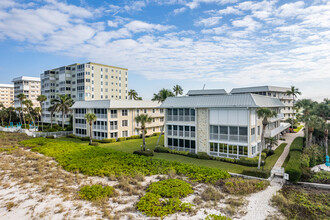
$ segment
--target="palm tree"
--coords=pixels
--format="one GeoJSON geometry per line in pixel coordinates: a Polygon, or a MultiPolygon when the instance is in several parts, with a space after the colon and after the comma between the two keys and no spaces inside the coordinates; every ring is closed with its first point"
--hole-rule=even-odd
{"type": "MultiPolygon", "coordinates": [[[[295,97],[296,99],[297,95],[301,95],[301,93],[298,88],[295,88],[295,86],[291,86],[290,90],[287,90],[286,93],[287,95],[291,95],[292,96],[293,106],[294,108],[295,104],[295,97]]],[[[292,109],[293,111],[292,118],[294,118],[295,111],[293,107],[292,109]]],[[[292,128],[293,130],[293,126],[291,126],[292,128]]]]}
{"type": "Polygon", "coordinates": [[[34,125],[35,127],[35,124],[33,118],[31,114],[31,110],[33,106],[33,104],[31,100],[27,99],[26,100],[25,99],[22,103],[27,107],[25,108],[29,115],[32,121],[32,122],[34,125]]]}
{"type": "Polygon", "coordinates": [[[262,123],[263,127],[262,125],[261,143],[261,147],[259,152],[258,169],[260,169],[261,159],[261,155],[263,148],[264,150],[265,144],[265,140],[264,135],[265,137],[266,128],[268,124],[268,119],[277,116],[277,113],[274,111],[268,108],[259,108],[257,111],[257,113],[258,117],[263,118],[262,123]]]}
{"type": "Polygon", "coordinates": [[[302,108],[303,110],[303,115],[299,117],[300,121],[304,122],[305,126],[305,136],[307,141],[305,143],[307,147],[308,143],[308,124],[306,123],[309,119],[310,114],[312,110],[316,104],[316,102],[315,102],[310,99],[302,99],[298,101],[297,100],[296,106],[298,109],[302,108]]]}
{"type": "Polygon", "coordinates": [[[182,95],[183,94],[183,90],[181,86],[179,85],[175,85],[173,88],[173,94],[174,92],[175,96],[182,95]]]}
{"type": "Polygon", "coordinates": [[[164,88],[161,90],[156,94],[154,93],[153,99],[152,100],[154,101],[163,102],[167,99],[165,98],[172,97],[175,95],[169,90],[164,88]]]}
{"type": "Polygon", "coordinates": [[[1,109],[5,108],[4,104],[0,102],[0,107],[1,109]]]}
{"type": "Polygon", "coordinates": [[[40,112],[42,112],[42,108],[40,107],[36,107],[34,110],[37,115],[38,125],[38,130],[39,128],[40,121],[39,118],[40,118],[42,113],[40,112]]]}
{"type": "MultiPolygon", "coordinates": [[[[38,103],[39,101],[40,107],[40,118],[42,125],[42,131],[43,129],[43,124],[42,111],[43,113],[42,107],[43,101],[44,103],[47,99],[48,98],[44,95],[39,95],[37,98],[38,103]]],[[[38,122],[38,128],[39,126],[39,120],[38,122]]]]}
{"type": "Polygon", "coordinates": [[[53,101],[55,104],[57,113],[58,112],[62,112],[62,129],[64,129],[64,115],[68,113],[70,109],[70,108],[73,104],[73,101],[71,97],[66,94],[64,95],[60,95],[59,93],[58,98],[59,99],[54,99],[53,101]]]}
{"type": "Polygon", "coordinates": [[[57,105],[53,103],[52,104],[52,100],[51,103],[52,105],[47,108],[49,109],[47,109],[50,113],[51,128],[52,128],[53,122],[53,115],[57,108],[57,105]]]}
{"type": "Polygon", "coordinates": [[[136,124],[137,123],[141,123],[141,126],[140,127],[142,131],[143,143],[143,150],[145,151],[146,146],[145,141],[145,135],[146,123],[148,123],[152,122],[152,118],[146,114],[141,114],[135,117],[136,124]]]}
{"type": "Polygon", "coordinates": [[[130,100],[138,100],[138,93],[134,90],[132,89],[128,91],[128,96],[130,100]]]}
{"type": "Polygon", "coordinates": [[[89,124],[90,132],[88,133],[90,133],[89,137],[90,135],[90,140],[89,144],[91,145],[92,143],[92,136],[93,132],[92,134],[93,130],[92,132],[93,127],[93,123],[97,120],[97,116],[93,113],[87,113],[86,115],[85,113],[85,118],[87,123],[89,124]]]}
{"type": "MultiPolygon", "coordinates": [[[[308,146],[311,146],[312,144],[313,133],[315,128],[319,128],[321,126],[322,122],[322,118],[318,116],[314,115],[311,115],[306,122],[306,123],[308,126],[309,139],[308,140],[308,146]]],[[[306,140],[307,142],[307,139],[306,140]]]]}
{"type": "Polygon", "coordinates": [[[19,113],[19,119],[21,124],[22,124],[21,113],[21,111],[24,110],[20,107],[17,107],[16,109],[19,113]]]}
{"type": "Polygon", "coordinates": [[[326,98],[323,99],[325,100],[323,100],[325,104],[330,105],[330,99],[326,98]]]}
{"type": "Polygon", "coordinates": [[[6,110],[4,109],[2,109],[1,111],[0,109],[0,113],[1,125],[4,126],[4,121],[8,116],[8,114],[6,110]]]}
{"type": "Polygon", "coordinates": [[[322,120],[321,125],[320,123],[319,128],[322,132],[323,130],[324,138],[324,144],[326,151],[326,157],[328,154],[328,137],[329,133],[330,125],[326,120],[322,120]]]}
{"type": "Polygon", "coordinates": [[[15,108],[13,107],[9,107],[8,106],[7,111],[9,115],[9,125],[10,125],[12,117],[12,115],[15,110],[15,108]]]}
{"type": "Polygon", "coordinates": [[[24,111],[23,108],[23,103],[22,102],[26,99],[26,95],[22,93],[21,92],[18,96],[17,94],[17,97],[19,100],[21,108],[23,121],[25,125],[24,111]]]}
{"type": "Polygon", "coordinates": [[[278,140],[274,137],[270,137],[265,139],[266,143],[268,143],[270,147],[271,150],[275,144],[276,147],[277,145],[278,147],[278,140]]]}

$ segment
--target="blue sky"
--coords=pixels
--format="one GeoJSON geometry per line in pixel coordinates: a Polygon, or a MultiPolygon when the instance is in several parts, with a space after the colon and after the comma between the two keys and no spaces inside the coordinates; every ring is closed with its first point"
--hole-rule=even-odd
{"type": "Polygon", "coordinates": [[[181,84],[184,90],[205,88],[225,88],[228,92],[234,87],[264,85],[287,86],[294,85],[302,91],[304,97],[320,100],[330,95],[330,0],[320,0],[293,1],[285,0],[257,0],[253,1],[233,0],[141,0],[137,1],[81,0],[37,0],[33,1],[15,0],[0,0],[0,83],[9,83],[13,77],[23,75],[38,76],[45,70],[77,62],[81,63],[90,61],[129,68],[129,89],[134,89],[146,99],[151,98],[152,94],[163,88],[170,88],[175,84],[181,84]]]}

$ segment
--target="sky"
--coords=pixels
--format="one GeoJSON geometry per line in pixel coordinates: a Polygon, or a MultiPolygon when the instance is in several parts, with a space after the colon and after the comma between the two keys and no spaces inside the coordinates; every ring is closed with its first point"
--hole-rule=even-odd
{"type": "Polygon", "coordinates": [[[222,88],[229,92],[232,88],[251,86],[268,85],[289,87],[294,84],[302,93],[301,98],[310,98],[320,101],[324,98],[330,98],[330,0],[307,0],[303,1],[277,0],[256,0],[252,1],[234,0],[140,0],[136,1],[122,0],[39,0],[32,1],[18,0],[0,0],[0,83],[10,83],[13,78],[19,76],[39,76],[45,70],[75,63],[93,62],[128,68],[129,79],[128,84],[129,89],[134,89],[145,99],[149,99],[162,88],[170,89],[176,84],[182,85],[185,94],[189,89],[213,89],[222,88]]]}

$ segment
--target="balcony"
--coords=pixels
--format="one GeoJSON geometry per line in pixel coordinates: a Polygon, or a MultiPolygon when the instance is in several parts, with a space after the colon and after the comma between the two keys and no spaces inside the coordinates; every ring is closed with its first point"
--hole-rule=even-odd
{"type": "Polygon", "coordinates": [[[282,113],[278,113],[276,117],[273,117],[269,119],[270,124],[271,123],[277,121],[285,119],[284,118],[284,114],[282,113]]]}
{"type": "Polygon", "coordinates": [[[247,143],[248,139],[247,135],[236,135],[220,134],[221,135],[217,134],[212,134],[211,132],[210,136],[210,140],[222,141],[231,142],[247,143]]]}
{"type": "Polygon", "coordinates": [[[266,130],[265,137],[273,137],[277,135],[283,131],[284,131],[291,126],[290,123],[280,123],[280,126],[276,128],[270,130],[266,130]]]}

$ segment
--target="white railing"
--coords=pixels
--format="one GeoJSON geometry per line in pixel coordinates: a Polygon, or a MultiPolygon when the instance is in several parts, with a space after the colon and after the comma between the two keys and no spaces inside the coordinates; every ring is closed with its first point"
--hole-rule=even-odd
{"type": "Polygon", "coordinates": [[[273,117],[269,119],[269,122],[273,122],[284,119],[284,114],[282,113],[278,113],[276,117],[273,117]]]}
{"type": "Polygon", "coordinates": [[[85,128],[86,130],[87,126],[88,125],[84,124],[76,123],[75,126],[77,128],[85,128]]]}
{"type": "Polygon", "coordinates": [[[76,118],[84,118],[85,116],[85,114],[77,113],[75,115],[76,118]]]}
{"type": "Polygon", "coordinates": [[[195,116],[190,116],[174,115],[168,115],[167,117],[167,121],[179,121],[188,122],[193,121],[191,122],[195,121],[195,116]]]}
{"type": "Polygon", "coordinates": [[[274,129],[270,130],[266,130],[265,137],[272,137],[276,136],[276,135],[290,127],[290,123],[280,123],[280,126],[274,129]]]}
{"type": "Polygon", "coordinates": [[[248,139],[247,135],[232,135],[222,134],[218,135],[220,134],[211,133],[210,136],[210,140],[219,140],[235,142],[240,142],[245,143],[249,140],[248,139]]]}

